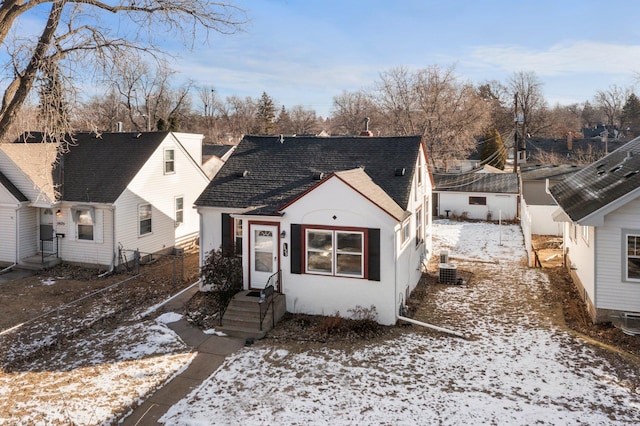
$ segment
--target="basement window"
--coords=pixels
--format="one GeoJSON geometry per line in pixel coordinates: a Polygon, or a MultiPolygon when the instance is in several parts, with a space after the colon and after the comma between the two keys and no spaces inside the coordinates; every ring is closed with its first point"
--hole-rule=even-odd
{"type": "Polygon", "coordinates": [[[472,196],[470,196],[469,199],[469,205],[485,205],[487,204],[486,199],[486,197],[472,196]]]}

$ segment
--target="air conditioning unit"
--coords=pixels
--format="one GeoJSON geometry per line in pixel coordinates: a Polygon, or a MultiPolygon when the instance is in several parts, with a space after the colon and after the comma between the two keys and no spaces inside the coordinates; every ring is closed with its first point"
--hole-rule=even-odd
{"type": "Polygon", "coordinates": [[[457,265],[450,264],[444,263],[439,264],[439,282],[449,284],[458,284],[457,273],[457,265]]]}
{"type": "Polygon", "coordinates": [[[447,251],[441,251],[440,254],[440,264],[447,264],[448,262],[449,256],[449,252],[447,251]]]}

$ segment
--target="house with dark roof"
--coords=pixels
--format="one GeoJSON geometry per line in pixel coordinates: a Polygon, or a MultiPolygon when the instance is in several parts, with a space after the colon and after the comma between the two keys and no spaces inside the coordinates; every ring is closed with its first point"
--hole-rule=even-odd
{"type": "Polygon", "coordinates": [[[0,145],[0,222],[6,234],[0,241],[0,263],[26,265],[38,259],[39,267],[59,260],[104,268],[113,267],[119,257],[119,249],[153,253],[167,251],[196,239],[199,231],[198,215],[190,206],[210,181],[200,167],[202,156],[202,135],[167,132],[147,132],[143,133],[76,133],[57,143],[47,141],[43,135],[35,133],[26,134],[14,143],[0,145]]]}
{"type": "Polygon", "coordinates": [[[196,208],[201,217],[200,242],[201,263],[208,252],[221,248],[225,254],[242,256],[245,292],[261,291],[270,283],[274,283],[275,291],[285,296],[287,311],[299,313],[349,316],[359,308],[375,308],[378,323],[394,324],[407,297],[417,284],[431,252],[431,176],[427,166],[426,152],[421,137],[343,137],[245,136],[229,159],[196,201],[196,208]]]}
{"type": "Polygon", "coordinates": [[[443,217],[458,217],[479,220],[515,220],[518,215],[518,200],[519,192],[518,175],[514,173],[489,173],[483,172],[477,173],[434,174],[433,205],[433,215],[443,217]]]}
{"type": "Polygon", "coordinates": [[[608,155],[566,178],[551,188],[550,193],[559,206],[555,219],[564,223],[563,237],[565,262],[594,322],[608,322],[615,318],[640,315],[640,213],[640,138],[636,138],[608,155]]]}

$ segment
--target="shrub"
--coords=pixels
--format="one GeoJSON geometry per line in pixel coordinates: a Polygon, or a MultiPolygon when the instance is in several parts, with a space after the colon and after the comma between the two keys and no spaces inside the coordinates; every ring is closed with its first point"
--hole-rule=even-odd
{"type": "Polygon", "coordinates": [[[238,291],[242,290],[243,276],[241,259],[236,257],[223,256],[221,248],[207,253],[201,271],[201,276],[204,286],[209,287],[214,299],[220,313],[223,313],[231,299],[238,291]]]}

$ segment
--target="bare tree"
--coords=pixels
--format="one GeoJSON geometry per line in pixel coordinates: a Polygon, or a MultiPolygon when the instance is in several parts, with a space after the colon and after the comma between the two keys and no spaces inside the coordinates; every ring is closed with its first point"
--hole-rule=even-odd
{"type": "Polygon", "coordinates": [[[350,135],[358,135],[363,129],[363,121],[365,117],[369,117],[373,126],[381,126],[381,115],[373,101],[371,95],[363,91],[351,92],[343,91],[343,94],[333,97],[333,111],[331,116],[332,124],[332,132],[350,135]]]}
{"type": "Polygon", "coordinates": [[[460,82],[452,67],[444,69],[434,66],[411,73],[405,69],[395,69],[382,75],[382,80],[377,86],[378,91],[376,98],[377,105],[391,123],[395,124],[394,131],[400,135],[423,135],[432,164],[446,168],[452,160],[466,157],[476,146],[476,136],[482,135],[490,123],[489,110],[484,100],[479,97],[473,85],[460,82]]]}
{"type": "Polygon", "coordinates": [[[598,91],[594,98],[594,102],[603,112],[607,120],[606,124],[609,126],[616,126],[620,125],[620,118],[622,111],[622,109],[631,91],[629,89],[625,89],[614,84],[604,91],[598,91]]]}
{"type": "Polygon", "coordinates": [[[523,115],[523,127],[527,133],[538,134],[542,132],[549,126],[547,112],[546,102],[542,93],[542,83],[534,72],[527,72],[521,71],[513,74],[509,81],[510,94],[512,98],[517,93],[518,105],[518,113],[523,115]]]}
{"type": "MultiPolygon", "coordinates": [[[[244,20],[243,11],[230,5],[196,0],[150,0],[105,2],[81,0],[4,0],[0,5],[0,44],[10,60],[6,67],[9,71],[8,82],[3,88],[4,92],[0,109],[0,140],[6,136],[7,130],[31,92],[37,79],[41,77],[45,70],[55,67],[65,73],[63,77],[66,81],[79,81],[81,76],[95,73],[105,69],[126,51],[135,50],[152,54],[161,52],[155,44],[155,36],[170,34],[181,36],[186,43],[192,45],[201,30],[232,33],[240,28],[244,20]],[[30,25],[34,25],[46,4],[50,6],[46,21],[42,22],[41,33],[36,39],[22,38],[16,26],[23,19],[30,19],[30,25]],[[118,16],[123,23],[117,28],[130,27],[136,30],[126,39],[104,24],[106,16],[118,16]]],[[[58,129],[65,132],[72,129],[58,129]]]]}
{"type": "Polygon", "coordinates": [[[294,133],[299,134],[316,134],[318,127],[317,116],[314,110],[304,108],[302,105],[294,105],[289,112],[291,123],[294,133]]]}

